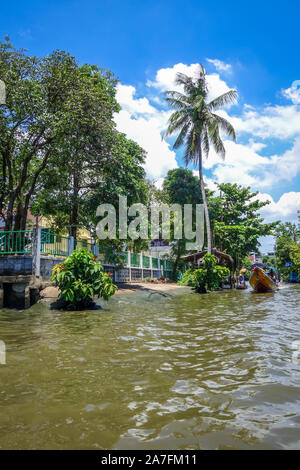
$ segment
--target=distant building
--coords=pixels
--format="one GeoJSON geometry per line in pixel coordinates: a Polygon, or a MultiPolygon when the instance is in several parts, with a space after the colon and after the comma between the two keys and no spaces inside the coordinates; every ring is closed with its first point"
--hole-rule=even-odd
{"type": "Polygon", "coordinates": [[[254,263],[262,263],[262,261],[263,257],[257,253],[253,252],[252,252],[248,255],[249,257],[253,262],[254,263]]]}
{"type": "Polygon", "coordinates": [[[162,257],[170,254],[170,253],[172,246],[169,241],[159,240],[151,240],[149,243],[149,255],[153,256],[154,257],[162,257]]]}

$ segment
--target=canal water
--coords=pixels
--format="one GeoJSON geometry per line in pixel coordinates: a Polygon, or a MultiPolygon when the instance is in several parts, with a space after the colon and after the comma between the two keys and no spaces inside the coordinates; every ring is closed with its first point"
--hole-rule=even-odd
{"type": "Polygon", "coordinates": [[[66,313],[50,311],[47,305],[37,304],[29,310],[21,312],[5,310],[0,311],[0,339],[6,343],[6,365],[0,364],[0,448],[7,449],[300,449],[300,368],[295,341],[300,340],[300,286],[288,286],[274,293],[256,295],[250,291],[226,291],[199,296],[186,288],[170,291],[163,294],[142,292],[118,295],[107,303],[102,311],[66,313]]]}

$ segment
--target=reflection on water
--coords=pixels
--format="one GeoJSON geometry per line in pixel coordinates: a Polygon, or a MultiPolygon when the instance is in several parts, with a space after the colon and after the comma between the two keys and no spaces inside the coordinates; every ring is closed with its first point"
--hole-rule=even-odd
{"type": "Polygon", "coordinates": [[[187,289],[169,292],[164,295],[141,292],[114,297],[102,310],[87,313],[51,312],[46,306],[39,304],[24,312],[1,310],[0,315],[0,337],[7,345],[7,364],[0,367],[0,448],[161,449],[234,449],[300,448],[300,366],[292,362],[292,342],[299,339],[299,316],[300,290],[298,286],[292,286],[274,293],[257,295],[247,291],[229,291],[200,296],[187,289]]]}

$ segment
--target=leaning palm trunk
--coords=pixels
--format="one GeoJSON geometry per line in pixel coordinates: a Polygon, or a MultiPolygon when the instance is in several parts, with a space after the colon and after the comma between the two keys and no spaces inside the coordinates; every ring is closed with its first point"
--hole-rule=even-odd
{"type": "Polygon", "coordinates": [[[208,207],[207,202],[205,189],[203,177],[202,164],[202,150],[200,146],[199,153],[199,179],[201,192],[202,196],[202,200],[204,207],[204,211],[206,227],[207,241],[207,253],[211,255],[211,248],[212,250],[211,241],[211,234],[210,219],[208,207]]]}

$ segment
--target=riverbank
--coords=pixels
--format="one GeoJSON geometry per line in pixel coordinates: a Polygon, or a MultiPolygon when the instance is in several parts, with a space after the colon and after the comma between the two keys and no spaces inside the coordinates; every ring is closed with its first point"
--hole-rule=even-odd
{"type": "MultiPolygon", "coordinates": [[[[174,282],[159,283],[151,282],[134,282],[130,283],[126,283],[118,284],[118,290],[114,296],[119,296],[125,294],[134,293],[138,291],[149,292],[165,292],[171,290],[175,290],[186,289],[186,287],[178,285],[174,282]]],[[[40,292],[40,301],[45,302],[53,301],[57,300],[59,293],[59,289],[54,286],[48,286],[40,292]]]]}

